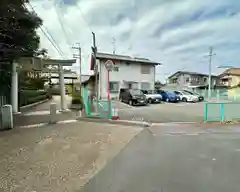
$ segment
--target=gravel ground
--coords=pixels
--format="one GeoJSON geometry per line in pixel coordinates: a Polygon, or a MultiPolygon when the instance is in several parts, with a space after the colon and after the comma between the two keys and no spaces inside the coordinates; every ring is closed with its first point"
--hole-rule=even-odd
{"type": "Polygon", "coordinates": [[[121,151],[133,137],[141,131],[142,128],[134,127],[83,122],[53,125],[39,128],[19,129],[3,132],[0,135],[0,144],[1,148],[0,153],[0,191],[8,192],[12,191],[17,192],[31,192],[35,191],[40,192],[72,192],[78,190],[101,169],[105,166],[108,161],[121,151]]]}

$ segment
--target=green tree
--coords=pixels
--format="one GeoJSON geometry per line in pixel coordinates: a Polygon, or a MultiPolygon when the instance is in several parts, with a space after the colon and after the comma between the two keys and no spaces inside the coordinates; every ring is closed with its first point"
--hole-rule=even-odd
{"type": "Polygon", "coordinates": [[[25,6],[26,3],[28,3],[28,0],[1,0],[0,11],[0,72],[0,91],[4,88],[10,89],[6,85],[10,86],[11,82],[11,66],[12,62],[20,57],[25,56],[32,56],[37,54],[39,49],[40,38],[37,34],[36,29],[42,25],[42,20],[35,13],[28,10],[25,6]]]}

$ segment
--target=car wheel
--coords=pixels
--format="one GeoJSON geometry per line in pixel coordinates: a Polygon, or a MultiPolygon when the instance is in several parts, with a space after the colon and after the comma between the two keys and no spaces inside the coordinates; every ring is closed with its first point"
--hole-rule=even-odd
{"type": "Polygon", "coordinates": [[[152,103],[152,99],[150,97],[148,100],[149,105],[150,104],[152,103]]]}
{"type": "Polygon", "coordinates": [[[133,106],[133,101],[131,100],[129,100],[129,105],[133,106]]]}
{"type": "Polygon", "coordinates": [[[123,102],[122,97],[120,97],[119,100],[121,102],[123,102]]]}
{"type": "Polygon", "coordinates": [[[166,102],[169,102],[169,100],[170,99],[166,98],[166,102]]]}
{"type": "Polygon", "coordinates": [[[183,102],[187,102],[187,99],[185,98],[182,99],[183,102]]]}

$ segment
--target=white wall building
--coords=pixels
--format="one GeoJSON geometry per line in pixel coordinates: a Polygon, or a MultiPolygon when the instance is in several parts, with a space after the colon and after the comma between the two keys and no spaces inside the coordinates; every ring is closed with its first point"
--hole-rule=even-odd
{"type": "Polygon", "coordinates": [[[156,65],[160,65],[160,63],[154,62],[147,59],[141,58],[135,58],[128,56],[117,55],[102,53],[97,53],[97,61],[99,72],[99,86],[98,84],[99,98],[103,99],[107,98],[108,88],[108,79],[107,70],[104,63],[108,60],[112,60],[115,63],[113,71],[110,72],[110,82],[109,84],[110,88],[111,98],[117,98],[119,93],[120,88],[126,88],[139,89],[152,90],[154,89],[155,75],[155,70],[156,65]]]}

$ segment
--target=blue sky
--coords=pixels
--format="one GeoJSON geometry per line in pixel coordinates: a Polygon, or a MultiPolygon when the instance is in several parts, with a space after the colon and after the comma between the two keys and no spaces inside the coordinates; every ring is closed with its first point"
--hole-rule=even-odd
{"type": "MultiPolygon", "coordinates": [[[[213,58],[212,70],[214,74],[222,71],[215,67],[219,65],[227,65],[240,67],[240,0],[216,0],[212,1],[202,0],[116,0],[57,0],[53,1],[47,0],[33,0],[32,4],[36,11],[43,19],[44,25],[55,39],[67,57],[71,57],[74,51],[70,48],[77,42],[81,43],[83,55],[82,63],[84,74],[89,74],[89,59],[92,41],[91,31],[96,32],[98,50],[102,52],[113,52],[112,40],[114,36],[116,40],[116,53],[144,57],[163,63],[163,65],[157,68],[157,79],[163,80],[172,73],[179,70],[196,71],[206,73],[208,72],[208,57],[204,56],[208,54],[209,47],[212,46],[216,54],[213,58]],[[60,22],[62,22],[64,29],[62,29],[60,22]]],[[[47,48],[51,57],[58,58],[60,57],[48,41],[46,37],[39,31],[41,38],[41,46],[47,48]]]]}

